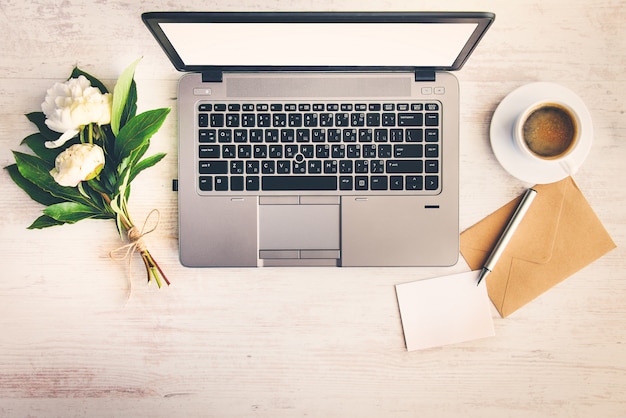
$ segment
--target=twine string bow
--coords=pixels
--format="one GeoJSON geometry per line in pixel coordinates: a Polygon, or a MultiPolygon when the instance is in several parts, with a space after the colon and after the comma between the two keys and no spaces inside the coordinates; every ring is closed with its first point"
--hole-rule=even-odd
{"type": "Polygon", "coordinates": [[[132,255],[137,251],[142,255],[147,252],[147,247],[143,240],[145,236],[155,231],[159,225],[160,217],[160,213],[157,209],[153,209],[146,217],[140,231],[136,226],[132,225],[127,232],[127,237],[128,243],[110,251],[109,255],[112,260],[123,260],[128,258],[129,268],[129,289],[131,285],[132,268],[131,267],[132,255]],[[147,224],[150,219],[156,213],[156,221],[154,226],[150,229],[146,231],[145,230],[147,224]]]}

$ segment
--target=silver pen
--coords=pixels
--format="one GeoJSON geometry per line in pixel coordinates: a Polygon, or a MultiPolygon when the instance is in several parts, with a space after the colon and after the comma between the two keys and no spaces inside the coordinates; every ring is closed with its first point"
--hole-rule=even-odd
{"type": "Polygon", "coordinates": [[[504,231],[500,237],[486,262],[483,267],[478,278],[477,286],[490,272],[492,272],[497,262],[529,208],[537,193],[537,191],[531,188],[528,188],[508,223],[504,231]]]}

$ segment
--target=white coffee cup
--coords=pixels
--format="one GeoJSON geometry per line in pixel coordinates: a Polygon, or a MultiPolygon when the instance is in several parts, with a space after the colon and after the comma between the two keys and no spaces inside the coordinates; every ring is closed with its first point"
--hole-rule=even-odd
{"type": "Polygon", "coordinates": [[[569,174],[573,171],[567,159],[580,144],[581,124],[579,115],[567,104],[555,101],[544,100],[527,107],[518,117],[515,122],[513,136],[517,146],[523,154],[537,161],[548,162],[558,162],[569,174]]]}

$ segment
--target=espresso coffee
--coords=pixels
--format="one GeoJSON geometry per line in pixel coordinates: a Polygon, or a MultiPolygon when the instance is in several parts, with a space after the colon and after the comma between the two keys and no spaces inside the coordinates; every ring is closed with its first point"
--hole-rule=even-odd
{"type": "Polygon", "coordinates": [[[574,116],[566,109],[556,104],[546,104],[531,112],[524,122],[523,127],[523,138],[529,150],[541,158],[548,159],[552,159],[557,158],[566,153],[575,143],[577,132],[576,122],[574,116]]]}

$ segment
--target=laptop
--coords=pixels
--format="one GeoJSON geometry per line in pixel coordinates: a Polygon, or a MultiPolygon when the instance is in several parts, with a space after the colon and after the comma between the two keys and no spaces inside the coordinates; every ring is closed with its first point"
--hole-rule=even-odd
{"type": "Polygon", "coordinates": [[[149,12],[141,17],[177,70],[185,72],[178,84],[179,173],[178,178],[180,263],[190,267],[335,266],[446,266],[456,264],[459,252],[459,86],[451,72],[462,67],[495,18],[494,14],[479,12],[228,12],[149,12]]]}

